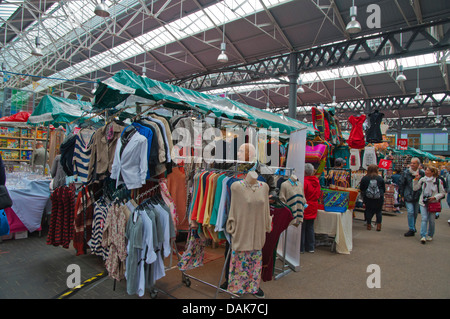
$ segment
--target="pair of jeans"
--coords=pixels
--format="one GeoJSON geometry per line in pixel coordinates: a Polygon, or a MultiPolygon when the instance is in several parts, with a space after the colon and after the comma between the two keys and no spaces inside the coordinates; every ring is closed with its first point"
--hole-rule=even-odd
{"type": "Polygon", "coordinates": [[[409,230],[416,232],[416,222],[419,211],[419,206],[420,206],[418,202],[405,202],[405,204],[407,211],[407,217],[409,230]]]}
{"type": "Polygon", "coordinates": [[[301,252],[305,252],[305,250],[309,252],[314,251],[315,243],[314,223],[314,219],[305,220],[305,218],[302,223],[301,240],[301,245],[300,250],[301,252]]]}
{"type": "Polygon", "coordinates": [[[429,213],[426,206],[420,206],[421,218],[421,225],[420,234],[421,238],[427,236],[432,237],[434,236],[435,228],[435,222],[436,214],[434,213],[429,213]]]}
{"type": "Polygon", "coordinates": [[[448,193],[447,194],[446,198],[447,202],[447,203],[450,209],[450,192],[448,193]]]}

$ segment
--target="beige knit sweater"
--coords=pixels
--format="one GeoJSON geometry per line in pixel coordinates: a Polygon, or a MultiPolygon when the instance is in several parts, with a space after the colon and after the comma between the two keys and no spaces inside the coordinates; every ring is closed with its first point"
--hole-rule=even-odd
{"type": "Polygon", "coordinates": [[[265,244],[266,232],[271,232],[271,225],[272,219],[270,215],[269,196],[269,186],[263,182],[258,182],[259,186],[253,190],[249,187],[241,180],[233,183],[231,187],[231,201],[229,214],[226,225],[226,231],[231,235],[232,249],[235,251],[240,251],[261,250],[265,244]]]}

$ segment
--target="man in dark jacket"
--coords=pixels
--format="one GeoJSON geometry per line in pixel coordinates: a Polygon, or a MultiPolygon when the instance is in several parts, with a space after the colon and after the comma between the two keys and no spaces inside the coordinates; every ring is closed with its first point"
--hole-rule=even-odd
{"type": "Polygon", "coordinates": [[[409,229],[404,235],[407,237],[415,235],[416,229],[415,225],[417,217],[419,210],[419,199],[421,191],[413,191],[413,180],[416,175],[424,176],[424,171],[418,168],[421,164],[419,158],[413,157],[410,162],[410,167],[403,171],[399,180],[399,195],[403,197],[407,209],[407,213],[408,225],[409,229]]]}

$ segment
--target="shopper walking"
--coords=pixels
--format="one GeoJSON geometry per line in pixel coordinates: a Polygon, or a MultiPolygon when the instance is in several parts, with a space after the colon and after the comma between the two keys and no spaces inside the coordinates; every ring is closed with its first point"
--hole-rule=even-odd
{"type": "Polygon", "coordinates": [[[318,202],[320,195],[320,185],[319,180],[315,174],[315,170],[313,165],[308,163],[305,164],[304,193],[307,206],[304,211],[303,216],[302,228],[301,235],[301,241],[300,252],[303,253],[306,251],[313,253],[315,247],[315,243],[314,222],[317,216],[318,208],[318,202]]]}
{"type": "Polygon", "coordinates": [[[402,172],[399,182],[399,194],[404,200],[407,211],[407,217],[409,230],[403,235],[407,237],[415,235],[416,229],[416,224],[417,216],[419,212],[419,198],[421,193],[420,189],[416,191],[413,190],[413,181],[416,176],[421,177],[425,175],[423,170],[419,169],[420,164],[421,165],[420,161],[417,157],[413,157],[410,162],[409,168],[402,172]]]}
{"type": "Polygon", "coordinates": [[[385,185],[384,179],[379,175],[378,170],[378,166],[375,164],[368,165],[367,174],[361,179],[360,188],[365,206],[365,218],[367,225],[367,229],[371,231],[371,225],[373,216],[376,215],[377,231],[381,231],[382,217],[382,209],[384,201],[385,185]]]}
{"type": "Polygon", "coordinates": [[[430,211],[429,205],[432,203],[439,203],[445,196],[445,190],[442,181],[438,178],[439,172],[437,168],[433,166],[428,166],[425,171],[425,176],[421,178],[417,175],[413,181],[413,190],[421,190],[419,201],[421,216],[421,225],[420,234],[421,238],[420,240],[422,244],[432,240],[435,232],[435,224],[436,212],[430,211]]]}

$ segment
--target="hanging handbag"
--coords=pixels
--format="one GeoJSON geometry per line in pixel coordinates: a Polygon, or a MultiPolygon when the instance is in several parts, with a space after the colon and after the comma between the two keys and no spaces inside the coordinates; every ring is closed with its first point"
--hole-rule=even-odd
{"type": "Polygon", "coordinates": [[[307,143],[305,150],[305,162],[308,163],[319,163],[326,156],[327,152],[327,145],[325,144],[320,144],[314,145],[312,141],[311,141],[306,142],[311,144],[309,146],[307,143]]]}
{"type": "Polygon", "coordinates": [[[0,185],[0,209],[3,209],[11,207],[13,203],[8,191],[5,185],[0,185]]]}
{"type": "Polygon", "coordinates": [[[437,202],[431,202],[427,203],[427,209],[429,213],[436,213],[441,212],[442,206],[441,208],[441,204],[438,200],[437,202]]]}
{"type": "Polygon", "coordinates": [[[10,231],[10,228],[8,220],[6,214],[6,213],[3,209],[1,210],[0,211],[0,236],[9,235],[10,231]]]}

